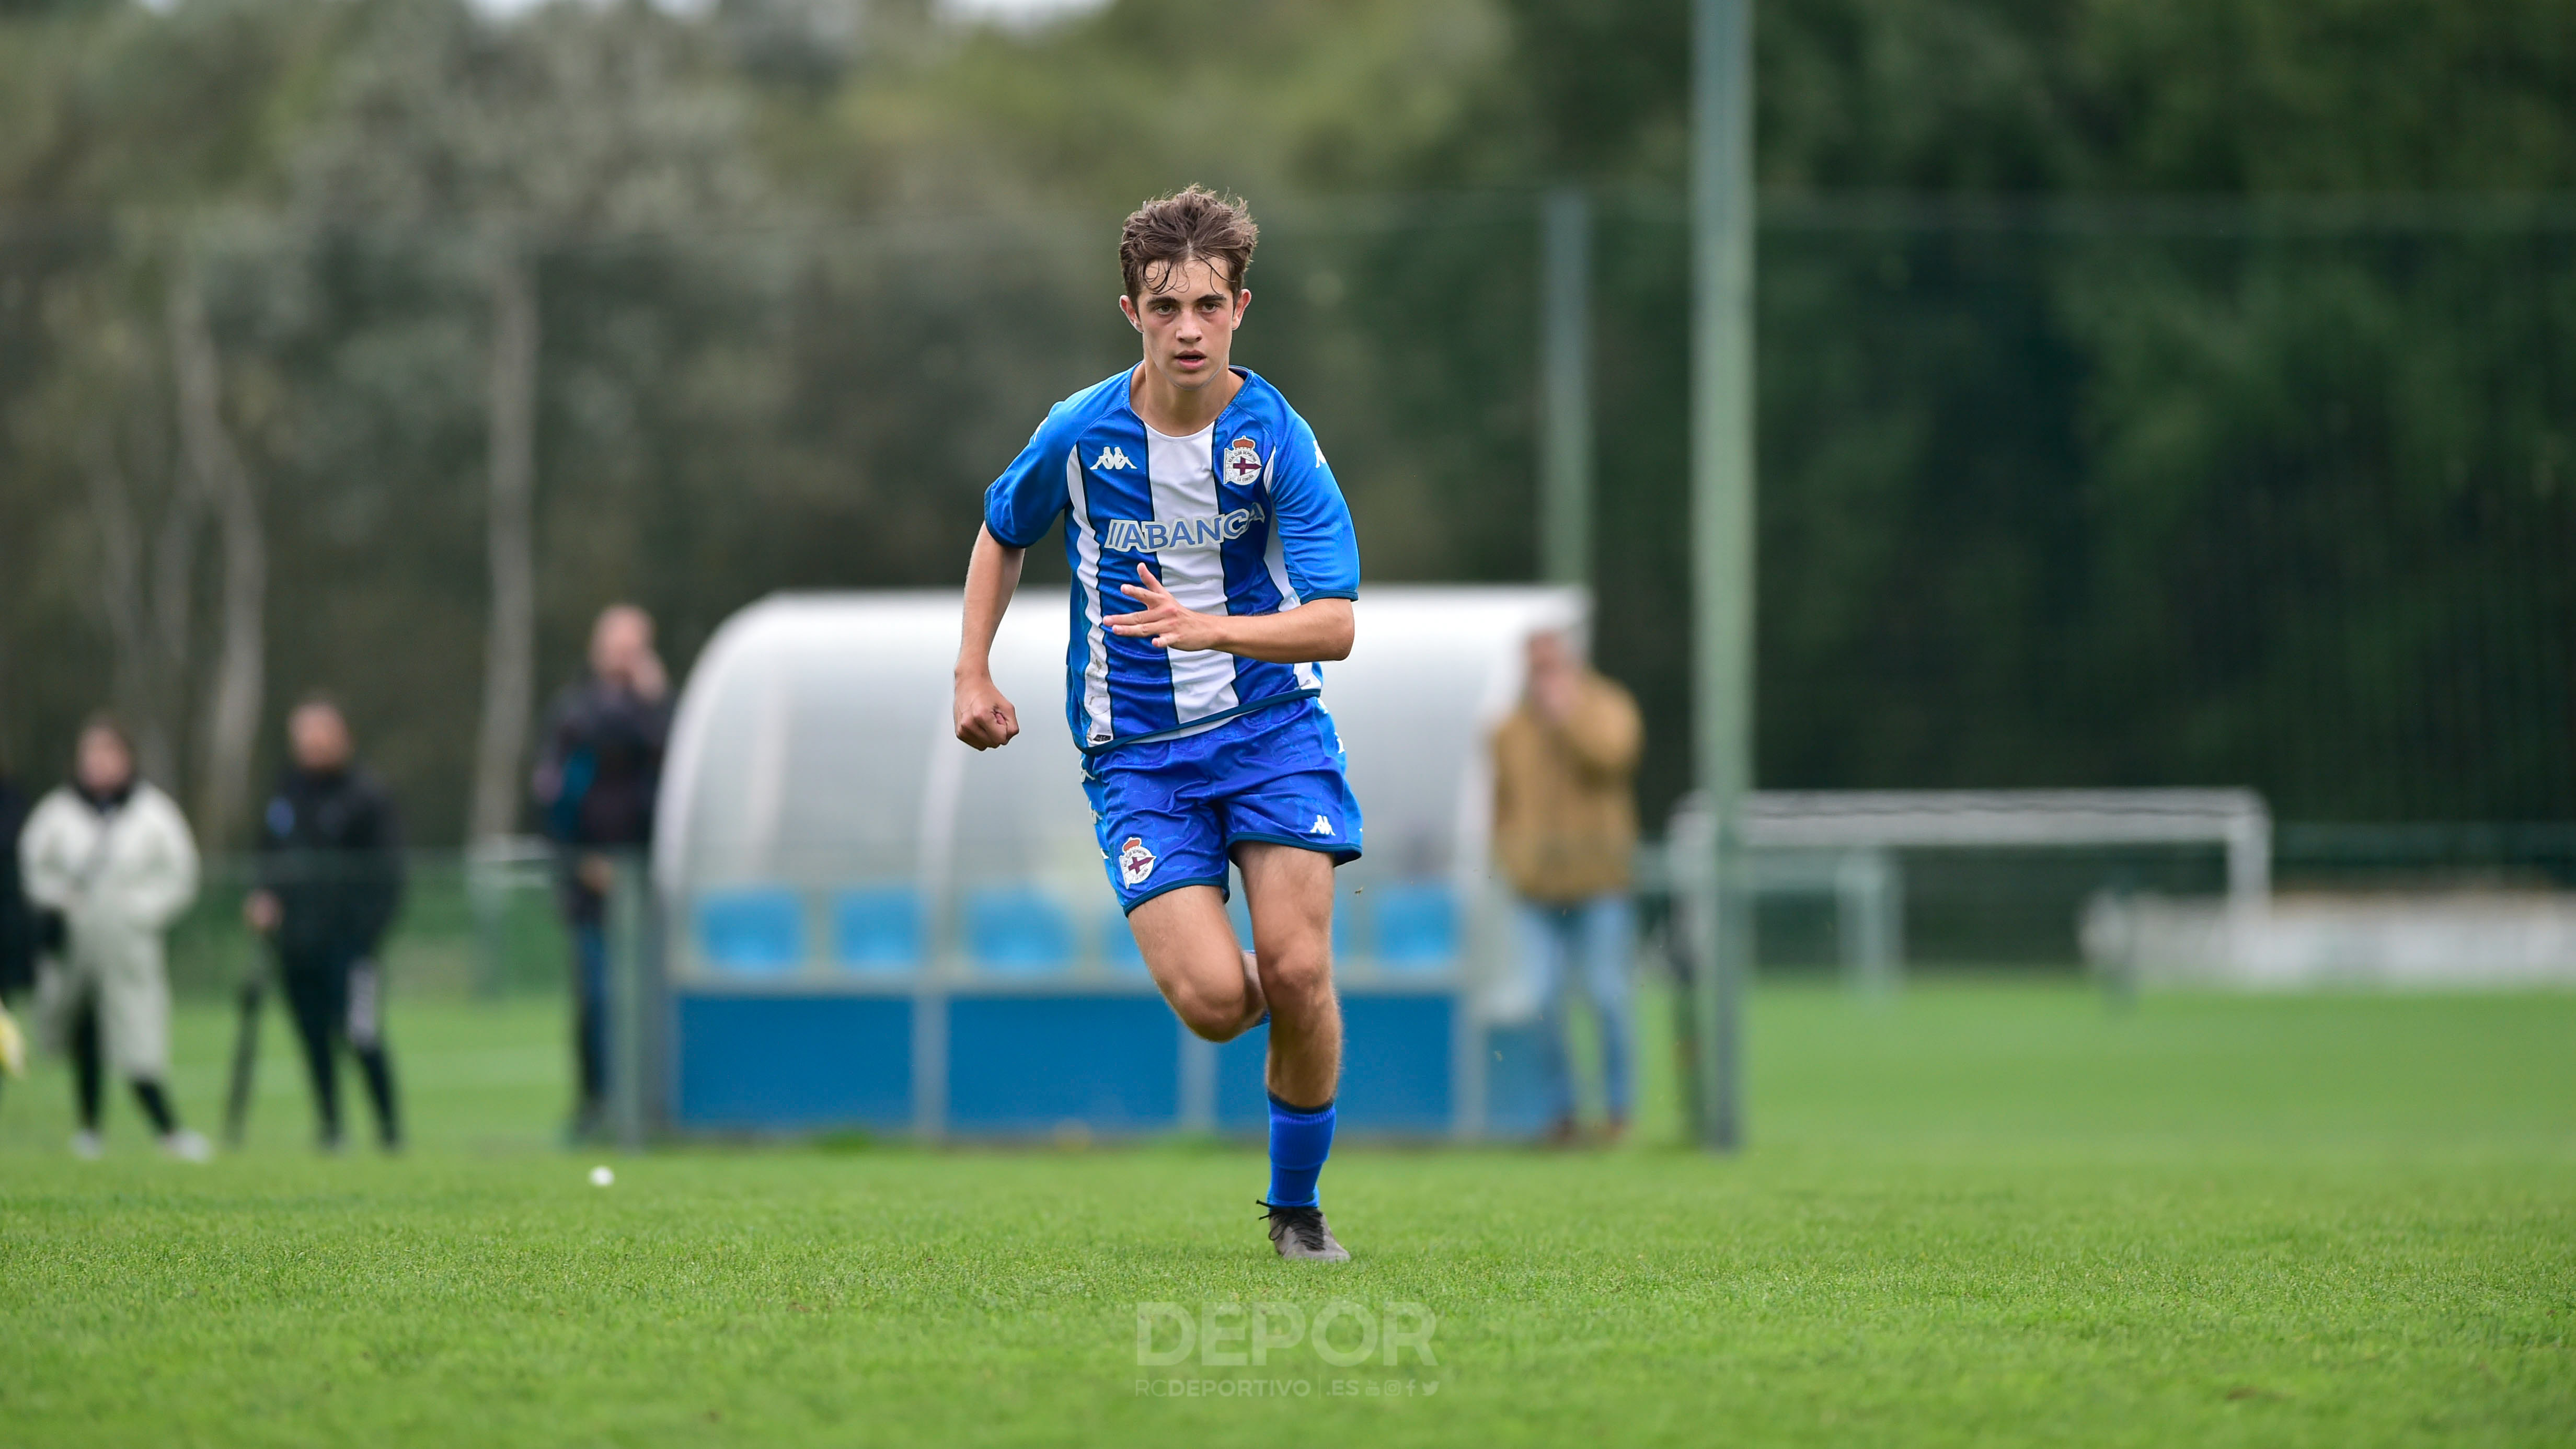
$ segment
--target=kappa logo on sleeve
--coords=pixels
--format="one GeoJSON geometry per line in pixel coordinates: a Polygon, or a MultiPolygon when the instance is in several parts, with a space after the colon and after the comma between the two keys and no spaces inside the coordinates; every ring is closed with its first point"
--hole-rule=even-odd
{"type": "Polygon", "coordinates": [[[1123,844],[1117,857],[1122,880],[1130,889],[1141,885],[1150,877],[1157,863],[1156,858],[1138,836],[1129,836],[1123,844]]]}

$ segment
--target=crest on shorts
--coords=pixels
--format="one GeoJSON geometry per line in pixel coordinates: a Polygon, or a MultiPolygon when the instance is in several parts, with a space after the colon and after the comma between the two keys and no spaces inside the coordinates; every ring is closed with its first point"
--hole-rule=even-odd
{"type": "Polygon", "coordinates": [[[1153,873],[1157,859],[1138,836],[1129,836],[1122,845],[1117,858],[1122,881],[1131,888],[1141,885],[1153,873]]]}
{"type": "Polygon", "coordinates": [[[1225,454],[1223,471],[1225,482],[1238,486],[1251,486],[1256,482],[1263,468],[1256,440],[1248,436],[1239,436],[1230,443],[1225,454]]]}

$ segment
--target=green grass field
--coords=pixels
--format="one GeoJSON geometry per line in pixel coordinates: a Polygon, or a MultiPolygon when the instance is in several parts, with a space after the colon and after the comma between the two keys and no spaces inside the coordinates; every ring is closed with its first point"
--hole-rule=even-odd
{"type": "MultiPolygon", "coordinates": [[[[113,1105],[108,1162],[72,1162],[60,1067],[0,1097],[0,1444],[1491,1444],[2571,1444],[2576,1428],[2576,997],[2149,998],[2123,1017],[2076,988],[1952,984],[1875,1006],[1817,990],[1764,990],[1751,1010],[1751,1148],[1728,1162],[1649,1142],[1606,1153],[1344,1151],[1326,1175],[1326,1201],[1356,1262],[1319,1270],[1274,1261],[1255,1223],[1256,1154],[1192,1143],[1081,1152],[938,1152],[861,1146],[671,1151],[623,1162],[605,1191],[550,1136],[563,1099],[560,1017],[542,1008],[399,1003],[393,1031],[418,1121],[408,1158],[317,1160],[302,1150],[307,1113],[275,1023],[251,1150],[196,1169],[150,1155],[126,1101],[113,1105]],[[1436,1362],[1336,1368],[1302,1343],[1245,1366],[1138,1367],[1138,1304],[1286,1303],[1309,1315],[1333,1300],[1428,1307],[1436,1362]]],[[[183,1109],[211,1127],[229,1022],[194,1008],[179,1036],[183,1109]]]]}

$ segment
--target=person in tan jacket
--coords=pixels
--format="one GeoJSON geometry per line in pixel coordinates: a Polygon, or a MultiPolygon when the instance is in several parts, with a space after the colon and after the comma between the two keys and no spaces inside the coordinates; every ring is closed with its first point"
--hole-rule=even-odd
{"type": "Polygon", "coordinates": [[[1565,634],[1547,630],[1528,639],[1525,697],[1493,732],[1495,853],[1520,900],[1521,934],[1526,963],[1537,980],[1547,1046],[1543,1060],[1556,1113],[1552,1136],[1569,1141],[1575,1133],[1575,1100],[1568,1064],[1564,996],[1569,977],[1581,984],[1599,1024],[1611,1135],[1623,1133],[1630,1105],[1631,1013],[1627,971],[1633,925],[1629,870],[1638,834],[1632,782],[1644,739],[1640,717],[1630,692],[1586,666],[1565,634]]]}

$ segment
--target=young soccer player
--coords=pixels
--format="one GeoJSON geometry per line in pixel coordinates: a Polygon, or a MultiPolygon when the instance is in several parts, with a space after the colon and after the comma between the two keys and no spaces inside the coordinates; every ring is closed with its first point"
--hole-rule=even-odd
{"type": "Polygon", "coordinates": [[[1270,383],[1229,363],[1231,342],[1252,300],[1244,283],[1258,231],[1240,204],[1195,186],[1136,210],[1122,230],[1123,313],[1142,338],[1142,362],[1059,403],[989,492],[966,583],[953,712],[958,739],[980,750],[1004,746],[1020,731],[1014,709],[990,678],[989,649],[1026,555],[1060,516],[1074,578],[1066,703],[1109,876],[1154,982],[1190,1031],[1221,1043],[1269,1020],[1270,1188],[1263,1204],[1274,1249],[1284,1258],[1346,1261],[1320,1209],[1316,1183],[1331,1144],[1342,1035],[1329,958],[1333,867],[1360,856],[1362,815],[1345,782],[1339,737],[1319,700],[1321,662],[1348,657],[1359,566],[1351,517],[1311,430],[1270,383]],[[1229,861],[1243,875],[1254,947],[1242,952],[1225,910],[1229,861]]]}

